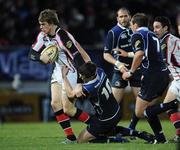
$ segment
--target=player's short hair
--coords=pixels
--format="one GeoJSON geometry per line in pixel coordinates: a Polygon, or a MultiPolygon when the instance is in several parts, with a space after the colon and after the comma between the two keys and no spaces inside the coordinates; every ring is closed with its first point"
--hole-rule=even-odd
{"type": "Polygon", "coordinates": [[[46,10],[41,11],[39,17],[38,16],[38,21],[42,22],[46,22],[50,24],[59,25],[59,21],[58,16],[55,10],[48,9],[44,9],[46,10]]]}
{"type": "Polygon", "coordinates": [[[168,18],[164,16],[159,16],[155,17],[154,21],[160,22],[162,26],[163,27],[167,26],[169,28],[166,30],[170,31],[171,26],[171,22],[170,22],[169,18],[168,18]]]}
{"type": "Polygon", "coordinates": [[[129,10],[125,7],[122,7],[118,9],[116,13],[118,16],[118,12],[121,11],[126,11],[130,17],[130,15],[131,15],[129,10]]]}
{"type": "Polygon", "coordinates": [[[138,26],[139,27],[145,26],[146,28],[148,25],[148,18],[146,14],[142,13],[137,13],[132,17],[131,21],[134,25],[136,23],[138,26]]]}
{"type": "Polygon", "coordinates": [[[96,68],[97,68],[96,64],[95,64],[92,62],[88,62],[86,63],[85,63],[81,66],[79,67],[78,72],[78,73],[86,78],[88,78],[92,77],[96,75],[96,68]]]}

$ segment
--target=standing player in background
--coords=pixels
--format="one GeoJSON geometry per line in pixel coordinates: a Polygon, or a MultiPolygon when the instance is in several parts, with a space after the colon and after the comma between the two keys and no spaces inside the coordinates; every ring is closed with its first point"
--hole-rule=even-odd
{"type": "MultiPolygon", "coordinates": [[[[131,68],[128,72],[124,72],[123,75],[123,79],[127,80],[131,78],[134,74],[134,73],[140,65],[141,66],[142,76],[140,93],[139,91],[136,101],[135,111],[136,115],[138,118],[142,118],[144,115],[144,111],[153,100],[162,95],[168,86],[169,82],[169,74],[167,70],[168,70],[164,62],[163,63],[163,58],[159,41],[155,34],[152,32],[147,28],[148,24],[148,18],[145,14],[141,13],[137,13],[132,17],[131,22],[131,29],[133,30],[134,34],[132,35],[131,42],[135,53],[131,67],[131,68]],[[162,77],[160,81],[158,77],[162,77]]],[[[159,118],[156,116],[152,118],[147,118],[148,121],[155,135],[155,137],[158,143],[165,143],[166,139],[162,131],[162,126],[161,126],[159,118]]]]}
{"type": "MultiPolygon", "coordinates": [[[[125,67],[129,68],[131,66],[134,54],[130,41],[132,31],[129,27],[130,23],[130,13],[128,9],[126,8],[120,8],[117,12],[117,25],[115,26],[108,32],[105,44],[104,51],[104,59],[108,62],[114,65],[113,73],[111,82],[112,88],[113,93],[119,104],[123,98],[125,90],[125,89],[128,85],[128,83],[131,87],[135,98],[137,97],[137,94],[139,90],[141,79],[141,74],[140,69],[136,70],[133,77],[128,81],[123,80],[122,77],[122,72],[124,69],[124,64],[125,64],[129,65],[125,67]]],[[[135,127],[134,123],[135,125],[138,121],[138,118],[134,115],[133,116],[133,122],[128,126],[132,129],[136,128],[135,127]]]]}
{"type": "Polygon", "coordinates": [[[148,118],[152,118],[157,115],[163,112],[167,111],[168,114],[171,122],[172,122],[176,129],[176,135],[174,139],[175,142],[180,142],[180,113],[178,110],[178,101],[180,101],[180,39],[171,34],[170,33],[170,22],[168,18],[163,16],[159,16],[155,18],[153,25],[154,31],[160,40],[161,47],[163,51],[164,55],[165,61],[174,79],[171,84],[169,88],[163,104],[155,105],[147,108],[145,112],[148,118]]]}
{"type": "Polygon", "coordinates": [[[42,62],[46,64],[50,62],[49,58],[40,58],[40,54],[44,47],[51,45],[57,45],[59,52],[58,58],[55,62],[55,66],[51,78],[51,105],[55,115],[57,121],[63,129],[65,134],[67,138],[66,142],[71,142],[76,141],[76,138],[70,124],[70,117],[68,116],[74,117],[79,120],[86,123],[88,122],[89,116],[86,112],[84,112],[77,108],[73,107],[73,103],[70,102],[67,98],[63,96],[62,91],[63,93],[63,82],[61,74],[61,69],[62,65],[68,66],[70,70],[68,74],[68,78],[70,79],[72,86],[76,85],[77,79],[77,70],[79,66],[86,62],[90,61],[90,59],[86,52],[74,38],[71,34],[59,27],[59,20],[57,14],[54,10],[46,9],[41,11],[38,19],[40,26],[41,31],[38,35],[35,42],[32,46],[29,56],[31,60],[38,61],[42,62]]]}

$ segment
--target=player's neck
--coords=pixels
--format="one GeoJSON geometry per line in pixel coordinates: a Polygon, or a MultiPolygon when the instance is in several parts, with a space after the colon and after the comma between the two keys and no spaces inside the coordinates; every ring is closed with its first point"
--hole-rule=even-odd
{"type": "Polygon", "coordinates": [[[54,36],[56,34],[56,30],[58,26],[57,25],[53,25],[50,33],[49,34],[50,36],[54,36]]]}

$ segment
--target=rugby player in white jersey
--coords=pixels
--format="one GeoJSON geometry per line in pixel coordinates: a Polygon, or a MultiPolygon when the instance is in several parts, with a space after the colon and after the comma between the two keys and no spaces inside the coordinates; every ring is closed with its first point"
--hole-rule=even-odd
{"type": "Polygon", "coordinates": [[[66,65],[69,69],[68,78],[73,86],[77,84],[77,70],[79,66],[86,62],[90,61],[90,58],[86,52],[74,38],[70,33],[59,27],[59,21],[57,13],[54,10],[46,9],[41,11],[38,19],[41,31],[39,33],[34,44],[33,43],[32,48],[29,54],[29,59],[36,61],[40,61],[46,64],[51,61],[47,59],[45,60],[41,59],[40,54],[42,50],[46,47],[50,45],[57,45],[59,53],[58,58],[54,63],[54,67],[51,78],[51,105],[55,115],[57,121],[63,129],[66,136],[68,142],[72,142],[76,141],[76,138],[70,124],[70,117],[68,116],[74,117],[79,120],[83,122],[87,123],[89,119],[89,115],[81,110],[73,106],[74,104],[69,101],[68,98],[64,92],[67,92],[63,88],[63,82],[61,73],[61,69],[62,65],[66,65]]]}
{"type": "Polygon", "coordinates": [[[169,88],[166,96],[164,100],[163,104],[155,105],[151,107],[148,107],[145,111],[148,117],[155,117],[153,116],[161,113],[167,111],[168,114],[171,121],[174,125],[176,129],[176,135],[173,141],[180,142],[180,113],[178,110],[178,104],[180,101],[180,39],[170,33],[170,22],[168,18],[163,16],[159,16],[155,18],[153,25],[154,31],[160,40],[161,47],[164,54],[164,59],[169,69],[174,80],[172,82],[169,88]]]}

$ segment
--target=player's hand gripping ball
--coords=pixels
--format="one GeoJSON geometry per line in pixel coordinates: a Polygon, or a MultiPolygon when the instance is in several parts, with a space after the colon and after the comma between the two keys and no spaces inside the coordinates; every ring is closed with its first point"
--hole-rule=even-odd
{"type": "Polygon", "coordinates": [[[58,47],[55,45],[50,45],[48,46],[44,49],[43,50],[40,55],[40,59],[42,62],[46,64],[55,62],[57,60],[58,56],[58,47]]]}

